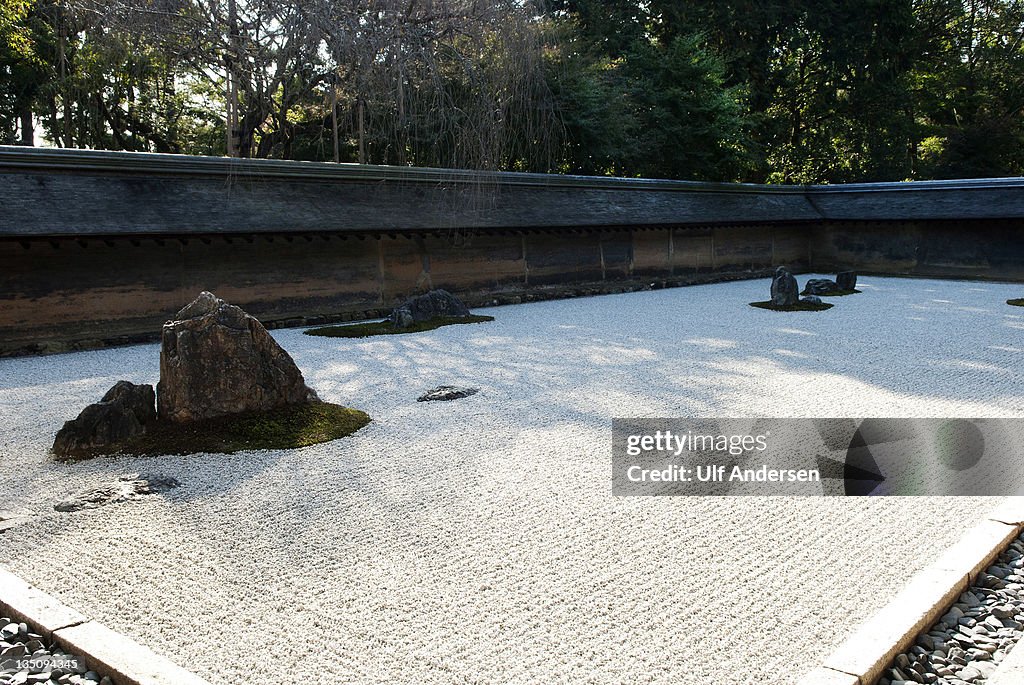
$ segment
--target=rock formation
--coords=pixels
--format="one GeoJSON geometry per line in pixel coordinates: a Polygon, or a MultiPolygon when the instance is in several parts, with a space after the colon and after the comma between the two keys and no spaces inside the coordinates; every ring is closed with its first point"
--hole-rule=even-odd
{"type": "Polygon", "coordinates": [[[230,305],[208,292],[203,292],[163,327],[160,363],[160,381],[157,387],[159,419],[182,423],[234,414],[269,410],[289,405],[318,400],[316,394],[306,386],[301,373],[288,353],[281,348],[260,323],[237,306],[230,305]]]}
{"type": "Polygon", "coordinates": [[[809,279],[802,294],[816,296],[833,294],[841,290],[836,282],[829,279],[809,279]]]}
{"type": "Polygon", "coordinates": [[[154,389],[149,385],[135,385],[127,381],[118,381],[103,397],[100,402],[89,405],[74,419],[66,422],[57,434],[52,449],[57,457],[70,458],[90,455],[99,449],[126,441],[145,432],[146,426],[156,419],[154,389]]]}
{"type": "Polygon", "coordinates": [[[390,317],[391,324],[398,328],[406,328],[416,323],[430,320],[439,317],[454,317],[459,318],[469,316],[471,311],[456,297],[444,289],[438,289],[409,299],[393,311],[390,317]]]}
{"type": "Polygon", "coordinates": [[[839,289],[845,291],[851,291],[856,289],[857,281],[857,273],[853,271],[845,271],[837,273],[836,282],[839,289]]]}
{"type": "Polygon", "coordinates": [[[795,305],[799,299],[799,290],[797,282],[795,278],[785,266],[779,266],[776,271],[771,284],[771,304],[775,307],[783,307],[795,305]]]}

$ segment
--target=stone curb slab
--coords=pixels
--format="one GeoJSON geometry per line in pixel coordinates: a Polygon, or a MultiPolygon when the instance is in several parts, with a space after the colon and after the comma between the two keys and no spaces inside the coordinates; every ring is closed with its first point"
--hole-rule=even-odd
{"type": "Polygon", "coordinates": [[[186,670],[131,639],[104,626],[74,610],[0,566],[0,614],[25,623],[48,641],[56,642],[62,649],[84,659],[88,667],[104,675],[109,675],[116,685],[210,685],[207,681],[186,670]]]}
{"type": "Polygon", "coordinates": [[[174,664],[165,658],[158,655],[148,648],[94,621],[89,622],[55,631],[54,640],[67,652],[82,655],[91,669],[111,677],[117,685],[209,685],[206,681],[174,664]]]}
{"type": "Polygon", "coordinates": [[[960,540],[940,555],[936,561],[912,578],[906,587],[890,602],[865,622],[826,659],[822,667],[808,674],[800,681],[801,685],[860,685],[876,682],[893,658],[910,647],[918,634],[935,622],[971,583],[1024,528],[1024,497],[1008,497],[982,521],[966,532],[960,540]]]}
{"type": "Polygon", "coordinates": [[[824,667],[859,677],[863,682],[874,683],[883,673],[891,658],[908,648],[916,638],[917,634],[940,616],[948,604],[952,603],[968,584],[968,575],[954,575],[948,570],[930,568],[923,571],[888,604],[868,620],[825,661],[824,667]]]}
{"type": "Polygon", "coordinates": [[[0,614],[32,626],[34,630],[48,641],[52,640],[53,634],[57,630],[86,622],[88,618],[64,605],[49,595],[30,585],[17,576],[0,566],[0,614]]]}
{"type": "Polygon", "coordinates": [[[823,667],[819,667],[806,675],[799,681],[798,685],[862,685],[861,680],[857,677],[848,673],[844,673],[823,667]]]}

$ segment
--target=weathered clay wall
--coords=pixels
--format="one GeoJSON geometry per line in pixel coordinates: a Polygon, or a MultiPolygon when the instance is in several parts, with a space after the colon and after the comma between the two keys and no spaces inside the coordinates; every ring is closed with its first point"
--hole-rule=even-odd
{"type": "Polygon", "coordinates": [[[809,227],[804,225],[735,227],[583,229],[515,232],[462,231],[452,235],[267,235],[173,238],[135,237],[0,240],[0,354],[51,352],[152,339],[166,318],[206,288],[272,325],[294,325],[379,316],[404,297],[428,288],[448,288],[474,304],[536,299],[766,275],[773,265],[784,263],[798,269],[808,269],[809,227]]]}
{"type": "Polygon", "coordinates": [[[972,220],[918,221],[860,221],[823,223],[810,233],[810,261],[813,270],[827,272],[845,269],[854,269],[864,273],[1007,281],[1024,281],[1024,219],[977,219],[972,220]]]}
{"type": "Polygon", "coordinates": [[[795,187],[246,160],[0,146],[0,355],[72,349],[154,338],[163,320],[205,288],[238,303],[270,325],[295,325],[380,316],[407,295],[431,288],[446,287],[475,305],[764,276],[776,265],[825,272],[847,269],[868,273],[1024,281],[1024,178],[795,187]]]}

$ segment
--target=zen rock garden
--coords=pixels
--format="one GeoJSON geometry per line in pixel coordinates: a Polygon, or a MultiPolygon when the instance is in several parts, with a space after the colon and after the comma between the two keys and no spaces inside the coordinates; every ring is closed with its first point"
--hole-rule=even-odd
{"type": "MultiPolygon", "coordinates": [[[[350,435],[371,420],[364,412],[321,401],[306,382],[291,356],[275,341],[257,319],[205,290],[164,325],[161,336],[160,379],[155,388],[119,380],[99,401],[84,408],[77,418],[66,422],[56,436],[52,450],[59,459],[80,459],[106,453],[120,452],[141,454],[236,451],[242,449],[301,447],[350,435]]],[[[390,317],[381,323],[331,327],[332,333],[305,331],[310,334],[346,337],[429,330],[449,324],[491,321],[493,317],[472,315],[463,302],[446,290],[436,290],[411,298],[395,308],[390,317]]],[[[99,493],[82,495],[81,502],[121,501],[150,491],[128,492],[127,487],[149,487],[148,479],[114,483],[99,493]]],[[[479,389],[441,385],[420,396],[418,401],[449,401],[474,395],[479,389]]]]}
{"type": "Polygon", "coordinates": [[[67,459],[84,458],[108,452],[147,453],[229,452],[241,449],[297,447],[335,439],[356,431],[371,420],[364,412],[322,402],[306,383],[290,355],[276,343],[257,318],[205,291],[163,326],[160,356],[160,379],[155,392],[152,386],[119,381],[97,403],[88,406],[58,432],[52,448],[55,456],[67,459]]]}
{"type": "Polygon", "coordinates": [[[837,274],[836,280],[817,278],[808,280],[803,291],[800,291],[796,277],[784,266],[778,266],[771,281],[769,301],[749,303],[755,307],[779,311],[821,311],[829,309],[834,305],[822,301],[821,297],[841,296],[860,293],[856,288],[857,276],[856,272],[846,271],[837,274]]]}

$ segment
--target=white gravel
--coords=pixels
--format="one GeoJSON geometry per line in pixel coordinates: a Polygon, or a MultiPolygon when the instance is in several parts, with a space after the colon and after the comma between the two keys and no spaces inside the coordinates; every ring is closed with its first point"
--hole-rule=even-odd
{"type": "Polygon", "coordinates": [[[428,333],[360,340],[309,337],[296,330],[274,332],[322,398],[367,410],[375,421],[350,439],[293,451],[139,459],[106,458],[69,466],[52,463],[45,454],[58,427],[118,380],[156,382],[159,348],[150,345],[50,357],[0,360],[0,509],[29,508],[41,515],[0,535],[0,560],[21,576],[216,683],[789,683],[804,673],[901,588],[905,580],[997,503],[994,498],[613,498],[610,494],[610,419],[614,416],[1024,416],[1024,311],[1003,303],[1024,293],[1021,285],[861,277],[863,295],[835,299],[836,307],[824,313],[774,313],[746,306],[768,295],[765,280],[494,308],[494,323],[449,327],[428,333]],[[184,487],[165,496],[67,514],[52,511],[55,501],[119,475],[140,470],[176,477],[184,487]],[[439,384],[480,386],[479,395],[447,403],[416,403],[416,396],[439,384]]]}

